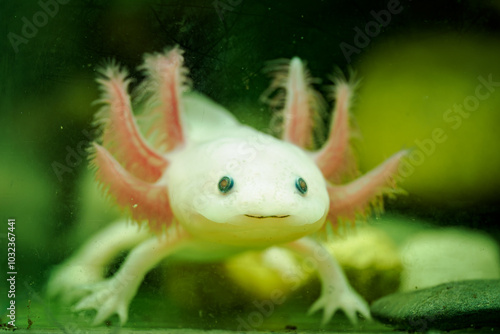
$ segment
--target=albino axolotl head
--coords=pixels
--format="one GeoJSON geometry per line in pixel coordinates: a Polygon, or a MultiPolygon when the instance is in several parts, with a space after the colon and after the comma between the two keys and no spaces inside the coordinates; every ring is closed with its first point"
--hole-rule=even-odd
{"type": "Polygon", "coordinates": [[[104,77],[100,79],[103,107],[97,117],[97,123],[104,129],[100,144],[96,143],[93,161],[97,169],[97,177],[120,206],[127,210],[135,221],[148,223],[152,230],[159,232],[177,224],[197,239],[224,244],[261,247],[292,241],[320,230],[324,231],[326,220],[335,228],[340,221],[353,221],[356,214],[365,214],[374,202],[379,204],[381,195],[394,185],[393,179],[404,151],[398,153],[370,172],[357,178],[358,173],[349,148],[349,108],[353,87],[344,80],[337,79],[334,94],[336,105],[328,139],[318,150],[311,149],[315,120],[323,104],[320,95],[313,89],[308,71],[298,58],[275,64],[274,79],[267,94],[276,97],[269,102],[274,106],[280,105],[283,113],[283,128],[281,141],[242,125],[221,107],[203,97],[191,98],[185,93],[188,88],[182,53],[177,47],[160,54],[146,55],[143,67],[147,77],[138,88],[146,110],[140,117],[153,120],[144,138],[136,123],[127,90],[129,82],[126,71],[113,65],[103,71],[104,77]],[[352,179],[349,183],[337,184],[348,175],[352,179]]]}
{"type": "Polygon", "coordinates": [[[324,224],[329,210],[329,198],[323,176],[313,161],[306,153],[296,146],[269,136],[260,136],[258,141],[254,140],[256,131],[239,125],[240,130],[238,134],[199,144],[178,153],[173,158],[164,182],[176,191],[170,192],[170,201],[174,214],[182,223],[183,227],[199,239],[224,244],[247,246],[268,246],[295,240],[319,230],[324,224]]]}

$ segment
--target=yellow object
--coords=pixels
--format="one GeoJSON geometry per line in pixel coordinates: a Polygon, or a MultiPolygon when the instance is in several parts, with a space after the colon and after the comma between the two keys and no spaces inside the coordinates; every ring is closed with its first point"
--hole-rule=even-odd
{"type": "Polygon", "coordinates": [[[398,150],[405,148],[413,149],[400,169],[401,186],[410,193],[437,201],[483,199],[491,197],[500,186],[500,178],[498,174],[500,167],[500,65],[498,61],[500,54],[500,42],[495,39],[441,35],[434,38],[423,38],[406,41],[393,41],[367,54],[359,69],[362,79],[358,102],[354,105],[356,119],[362,135],[360,146],[360,161],[363,170],[368,170],[398,150]]]}
{"type": "Polygon", "coordinates": [[[294,256],[291,252],[280,248],[274,247],[262,252],[248,252],[234,257],[225,262],[225,268],[229,277],[244,290],[249,290],[256,299],[269,299],[275,291],[279,291],[282,295],[287,295],[292,291],[305,284],[312,273],[303,271],[301,267],[301,261],[294,256]],[[294,280],[289,279],[292,276],[294,280]]]}

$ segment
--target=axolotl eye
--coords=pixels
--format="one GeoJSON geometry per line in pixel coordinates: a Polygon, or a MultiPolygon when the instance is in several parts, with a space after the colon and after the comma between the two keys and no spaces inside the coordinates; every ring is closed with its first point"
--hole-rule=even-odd
{"type": "Polygon", "coordinates": [[[234,184],[234,182],[232,178],[228,176],[224,176],[219,180],[218,187],[220,192],[224,194],[231,190],[234,184]]]}
{"type": "Polygon", "coordinates": [[[298,177],[295,182],[295,185],[298,191],[303,195],[305,195],[307,192],[307,184],[303,178],[299,177],[298,177]]]}

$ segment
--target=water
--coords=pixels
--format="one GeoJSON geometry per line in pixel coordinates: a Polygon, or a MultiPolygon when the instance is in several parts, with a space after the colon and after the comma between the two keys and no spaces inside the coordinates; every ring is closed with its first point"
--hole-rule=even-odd
{"type": "MultiPolygon", "coordinates": [[[[90,104],[97,98],[96,69],[112,57],[129,68],[136,86],[143,76],[134,69],[142,62],[143,54],[179,44],[184,50],[194,88],[228,108],[243,122],[264,129],[272,118],[267,107],[259,103],[259,97],[269,83],[269,77],[261,72],[267,60],[298,56],[306,61],[312,75],[324,81],[315,88],[328,90],[329,78],[336,66],[345,73],[354,68],[362,79],[353,112],[360,136],[353,140],[362,171],[367,171],[401,148],[414,148],[400,182],[409,194],[386,201],[386,211],[391,215],[370,221],[382,229],[400,246],[420,231],[456,226],[487,235],[492,244],[491,255],[500,237],[498,226],[499,152],[498,116],[500,69],[498,65],[499,9],[493,5],[466,2],[441,4],[446,11],[435,10],[436,4],[310,1],[275,2],[257,1],[123,1],[119,2],[54,0],[29,3],[1,3],[2,23],[0,46],[0,153],[1,277],[8,277],[8,219],[15,219],[16,326],[42,331],[77,324],[65,331],[87,330],[88,317],[82,320],[44,298],[45,287],[52,268],[70,256],[86,240],[118,215],[116,209],[99,197],[88,168],[86,149],[96,134],[91,120],[99,108],[90,104]],[[399,217],[396,224],[391,224],[393,215],[399,217]]],[[[304,314],[314,298],[314,284],[268,315],[256,309],[252,292],[242,288],[236,279],[226,281],[243,297],[226,303],[226,297],[217,300],[217,281],[224,269],[216,266],[195,269],[155,270],[147,279],[133,303],[128,326],[135,328],[198,328],[235,329],[254,312],[260,312],[262,318],[253,318],[257,330],[284,330],[288,326],[314,330],[319,326],[320,314],[307,318],[304,314]],[[205,291],[213,302],[191,301],[197,296],[187,293],[169,298],[169,282],[189,282],[185,291],[205,291]],[[197,272],[203,272],[214,281],[214,289],[204,284],[209,278],[197,278],[197,272]]],[[[346,319],[339,316],[326,328],[333,331],[351,328],[346,319]]],[[[0,306],[5,310],[13,299],[7,296],[1,289],[0,306]]],[[[113,318],[107,331],[114,331],[118,319],[113,318]]],[[[8,321],[5,311],[0,313],[1,324],[8,321]]],[[[109,268],[116,271],[121,257],[109,268]]]]}

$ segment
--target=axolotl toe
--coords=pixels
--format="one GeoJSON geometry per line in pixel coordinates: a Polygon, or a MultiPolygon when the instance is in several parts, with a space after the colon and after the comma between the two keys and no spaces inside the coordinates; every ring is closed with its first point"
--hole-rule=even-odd
{"type": "Polygon", "coordinates": [[[137,88],[137,97],[146,110],[140,115],[149,125],[143,135],[137,125],[128,91],[130,80],[126,71],[115,64],[104,68],[98,81],[102,91],[101,102],[103,106],[96,116],[96,122],[102,130],[102,135],[93,145],[92,163],[95,167],[97,179],[106,191],[134,222],[147,224],[149,229],[138,229],[136,225],[117,224],[106,227],[52,274],[48,289],[50,295],[66,295],[68,300],[76,300],[75,310],[93,309],[97,311],[93,324],[98,324],[117,313],[122,323],[126,323],[129,305],[146,273],[166,257],[171,256],[202,261],[220,259],[248,250],[278,246],[287,248],[309,258],[316,265],[322,285],[321,296],[311,308],[310,313],[323,308],[323,323],[327,323],[339,308],[355,323],[359,314],[370,319],[368,305],[350,286],[336,261],[326,250],[316,236],[325,234],[327,223],[335,227],[341,222],[353,221],[357,214],[366,214],[374,202],[379,203],[382,195],[394,188],[394,178],[404,151],[397,153],[373,170],[346,183],[341,183],[345,176],[358,176],[349,146],[349,110],[354,85],[338,78],[333,92],[336,102],[328,139],[319,149],[312,149],[314,141],[314,120],[322,105],[320,96],[312,87],[310,75],[300,59],[276,63],[274,70],[274,78],[266,96],[274,96],[270,103],[281,108],[283,123],[280,139],[276,138],[239,123],[227,110],[199,94],[190,91],[182,51],[176,47],[161,53],[146,55],[141,69],[147,77],[137,88]],[[102,278],[104,266],[123,249],[132,249],[114,277],[102,278]]]}

